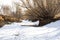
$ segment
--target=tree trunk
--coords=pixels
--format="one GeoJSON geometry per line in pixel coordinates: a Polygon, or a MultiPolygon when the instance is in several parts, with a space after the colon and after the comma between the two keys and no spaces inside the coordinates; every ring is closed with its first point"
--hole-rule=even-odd
{"type": "Polygon", "coordinates": [[[39,25],[37,26],[43,26],[51,22],[53,20],[47,19],[45,20],[39,20],[39,25]]]}
{"type": "Polygon", "coordinates": [[[41,22],[40,24],[40,19],[39,21],[39,25],[37,26],[40,26],[41,22]]]}

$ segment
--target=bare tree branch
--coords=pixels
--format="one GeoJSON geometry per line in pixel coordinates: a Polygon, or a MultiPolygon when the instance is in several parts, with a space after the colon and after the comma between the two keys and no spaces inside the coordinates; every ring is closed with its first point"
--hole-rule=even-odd
{"type": "MultiPolygon", "coordinates": [[[[56,18],[58,17],[54,18],[55,16],[56,15],[60,13],[60,9],[59,0],[44,0],[46,1],[42,0],[33,0],[34,6],[35,7],[32,7],[29,0],[27,2],[29,7],[27,7],[26,6],[27,10],[27,13],[24,15],[27,15],[28,19],[33,20],[31,21],[38,20],[40,21],[39,26],[41,26],[49,23],[57,20],[60,19],[60,18],[56,18]],[[44,4],[44,2],[45,2],[45,3],[44,4]]],[[[23,2],[25,6],[27,5],[24,3],[24,2],[25,1],[21,1],[23,2]]]]}

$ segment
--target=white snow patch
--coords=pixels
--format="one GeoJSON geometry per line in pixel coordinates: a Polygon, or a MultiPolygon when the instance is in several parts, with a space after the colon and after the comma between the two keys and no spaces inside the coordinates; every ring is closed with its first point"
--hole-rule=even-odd
{"type": "Polygon", "coordinates": [[[26,20],[22,20],[22,24],[21,22],[20,25],[38,25],[39,21],[33,22],[26,20]]]}
{"type": "MultiPolygon", "coordinates": [[[[51,24],[46,25],[42,27],[36,27],[24,26],[20,26],[24,23],[27,23],[26,25],[28,25],[28,23],[32,23],[35,25],[37,25],[35,23],[26,21],[21,22],[23,23],[14,23],[7,25],[6,25],[1,28],[0,29],[0,40],[60,40],[60,29],[59,25],[60,21],[57,21],[51,24]],[[56,24],[57,23],[59,24],[56,24]],[[51,26],[50,27],[50,25],[51,25],[51,26]],[[55,26],[56,25],[58,26],[55,26]],[[51,27],[52,26],[54,27],[51,27]]],[[[37,22],[36,21],[36,23],[37,23],[37,22]]]]}

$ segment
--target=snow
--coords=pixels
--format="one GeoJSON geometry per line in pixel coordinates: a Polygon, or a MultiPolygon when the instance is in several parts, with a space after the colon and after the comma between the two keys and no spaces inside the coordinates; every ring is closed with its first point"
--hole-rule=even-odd
{"type": "Polygon", "coordinates": [[[19,23],[14,22],[14,23],[8,25],[4,25],[1,29],[0,27],[0,40],[60,40],[60,26],[59,28],[60,24],[59,25],[60,21],[60,20],[55,22],[53,22],[49,24],[42,27],[38,27],[28,26],[21,26],[24,25],[24,24],[26,25],[30,24],[28,25],[37,25],[38,24],[38,20],[37,22],[32,22],[27,20],[23,20],[23,22],[19,23]],[[26,24],[25,24],[25,23],[26,23],[26,24]]]}
{"type": "Polygon", "coordinates": [[[33,22],[33,24],[30,20],[28,23],[28,20],[22,20],[23,22],[18,24],[23,25],[38,25],[39,21],[33,22]]]}

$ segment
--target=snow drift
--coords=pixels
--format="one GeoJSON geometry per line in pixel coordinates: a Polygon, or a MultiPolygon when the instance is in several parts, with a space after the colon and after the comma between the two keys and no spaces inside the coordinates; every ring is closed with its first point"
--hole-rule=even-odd
{"type": "MultiPolygon", "coordinates": [[[[26,25],[30,24],[33,25],[37,25],[35,23],[27,21],[23,21],[22,23],[14,23],[7,25],[6,25],[1,28],[0,29],[0,40],[60,40],[60,26],[59,28],[60,24],[59,25],[60,21],[60,20],[49,24],[42,27],[34,27],[30,26],[32,27],[28,26],[20,26],[23,24],[24,25],[25,22],[26,24],[26,25]]],[[[37,21],[36,23],[38,23],[37,21]]]]}

